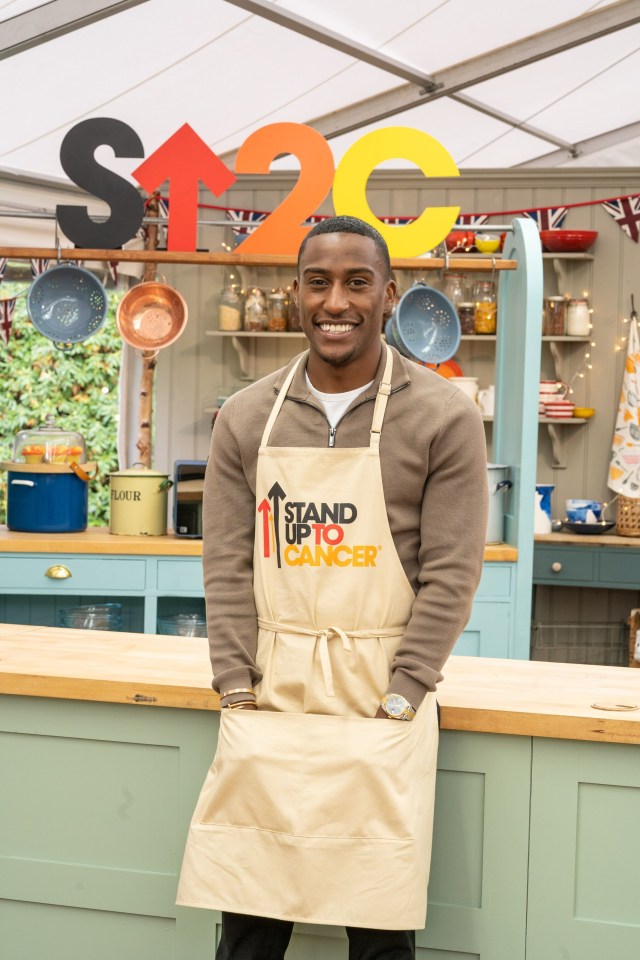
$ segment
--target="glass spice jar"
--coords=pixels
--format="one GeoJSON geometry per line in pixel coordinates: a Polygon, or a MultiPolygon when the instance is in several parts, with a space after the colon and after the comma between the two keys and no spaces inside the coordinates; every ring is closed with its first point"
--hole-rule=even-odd
{"type": "Polygon", "coordinates": [[[292,292],[289,294],[289,304],[288,327],[289,331],[296,332],[301,332],[302,328],[301,327],[299,311],[298,305],[292,292]]]}
{"type": "Polygon", "coordinates": [[[286,291],[282,288],[276,288],[271,294],[269,298],[268,309],[268,330],[271,332],[285,332],[287,329],[288,313],[288,300],[286,291]]]}
{"type": "Polygon", "coordinates": [[[583,298],[575,298],[568,301],[566,316],[566,333],[570,336],[585,337],[590,335],[591,329],[591,318],[588,299],[583,298]]]}
{"type": "Polygon", "coordinates": [[[257,287],[253,287],[248,291],[245,303],[244,316],[244,329],[247,331],[257,332],[266,330],[268,321],[267,303],[264,291],[257,287]]]}
{"type": "Polygon", "coordinates": [[[474,329],[476,334],[492,335],[496,333],[497,321],[497,303],[494,283],[490,280],[477,280],[474,285],[474,329]]]}
{"type": "Polygon", "coordinates": [[[561,296],[553,296],[544,298],[542,336],[564,336],[566,332],[566,313],[567,301],[565,297],[561,296]]]}
{"type": "Polygon", "coordinates": [[[221,293],[218,310],[218,321],[219,329],[223,331],[239,331],[242,326],[242,303],[238,287],[233,284],[224,287],[221,293]]]}
{"type": "Polygon", "coordinates": [[[459,302],[457,305],[457,311],[460,322],[461,330],[461,335],[470,335],[475,334],[475,306],[474,302],[459,302]]]}
{"type": "Polygon", "coordinates": [[[443,292],[453,304],[457,307],[459,303],[467,300],[464,279],[462,274],[452,273],[444,273],[443,292]]]}

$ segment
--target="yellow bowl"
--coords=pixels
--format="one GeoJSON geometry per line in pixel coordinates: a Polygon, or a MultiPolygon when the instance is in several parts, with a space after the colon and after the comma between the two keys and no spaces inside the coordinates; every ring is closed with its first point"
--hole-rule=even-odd
{"type": "Polygon", "coordinates": [[[594,416],[595,412],[596,412],[594,408],[588,408],[574,407],[573,416],[577,418],[585,419],[589,419],[594,416]]]}
{"type": "Polygon", "coordinates": [[[500,237],[480,235],[477,235],[475,239],[475,246],[478,251],[484,253],[492,253],[498,250],[500,243],[500,237]]]}

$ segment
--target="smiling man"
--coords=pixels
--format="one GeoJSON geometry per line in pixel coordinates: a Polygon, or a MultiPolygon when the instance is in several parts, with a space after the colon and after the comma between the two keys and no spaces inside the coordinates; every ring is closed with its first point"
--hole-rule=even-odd
{"type": "Polygon", "coordinates": [[[346,926],[350,960],[414,960],[416,928],[424,927],[431,841],[438,732],[435,691],[444,664],[467,621],[482,567],[488,500],[484,430],[477,406],[450,382],[404,358],[384,343],[380,332],[397,296],[386,244],[373,227],[352,217],[335,217],[314,226],[301,246],[294,291],[309,349],[288,366],[231,397],[216,420],[205,485],[203,562],[214,689],[221,695],[221,729],[217,752],[192,820],[178,895],[179,904],[223,910],[223,929],[217,960],[283,960],[295,921],[346,926]]]}

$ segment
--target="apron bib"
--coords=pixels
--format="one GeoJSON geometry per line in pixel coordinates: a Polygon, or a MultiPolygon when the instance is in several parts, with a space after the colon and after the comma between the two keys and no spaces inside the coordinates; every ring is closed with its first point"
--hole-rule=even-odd
{"type": "Polygon", "coordinates": [[[255,690],[259,711],[221,710],[219,743],[191,823],[178,891],[178,904],[303,922],[382,929],[418,929],[424,927],[431,843],[438,735],[435,694],[427,694],[412,722],[373,719],[381,697],[388,687],[391,663],[411,614],[414,596],[396,551],[387,518],[379,459],[379,443],[391,378],[392,355],[387,347],[387,361],[375,404],[369,448],[282,448],[267,445],[296,368],[289,373],[266,425],[258,457],[254,557],[254,590],[258,619],[257,665],[263,678],[255,690]]]}

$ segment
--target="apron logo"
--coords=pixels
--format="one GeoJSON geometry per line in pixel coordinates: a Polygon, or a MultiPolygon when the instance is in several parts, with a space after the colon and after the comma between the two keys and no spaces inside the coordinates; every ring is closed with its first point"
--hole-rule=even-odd
{"type": "Polygon", "coordinates": [[[287,566],[376,566],[378,547],[367,545],[349,545],[344,543],[345,528],[357,519],[357,508],[353,503],[340,502],[331,504],[300,501],[286,501],[286,493],[277,481],[257,507],[258,514],[262,514],[262,551],[264,559],[269,559],[275,554],[278,568],[282,567],[282,559],[287,566]]]}

